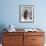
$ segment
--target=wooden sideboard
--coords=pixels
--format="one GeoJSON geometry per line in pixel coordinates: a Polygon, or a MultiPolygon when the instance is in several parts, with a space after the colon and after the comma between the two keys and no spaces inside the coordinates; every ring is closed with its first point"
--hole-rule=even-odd
{"type": "Polygon", "coordinates": [[[44,33],[45,34],[44,32],[3,32],[3,40],[2,45],[5,46],[44,46],[44,40],[45,42],[44,38],[45,39],[44,35],[45,37],[44,33]]]}

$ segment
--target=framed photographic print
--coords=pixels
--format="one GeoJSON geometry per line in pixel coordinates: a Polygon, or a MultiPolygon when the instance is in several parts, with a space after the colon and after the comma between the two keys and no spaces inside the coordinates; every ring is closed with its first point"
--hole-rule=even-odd
{"type": "Polygon", "coordinates": [[[19,8],[19,18],[20,22],[34,22],[34,5],[20,5],[19,8]]]}

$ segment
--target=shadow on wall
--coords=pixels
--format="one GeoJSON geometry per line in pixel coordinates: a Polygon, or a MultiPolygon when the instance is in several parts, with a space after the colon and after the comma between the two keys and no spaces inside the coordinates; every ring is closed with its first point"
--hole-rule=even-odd
{"type": "Polygon", "coordinates": [[[0,43],[2,43],[2,39],[3,33],[4,32],[7,31],[2,29],[6,28],[4,24],[0,24],[0,43]]]}

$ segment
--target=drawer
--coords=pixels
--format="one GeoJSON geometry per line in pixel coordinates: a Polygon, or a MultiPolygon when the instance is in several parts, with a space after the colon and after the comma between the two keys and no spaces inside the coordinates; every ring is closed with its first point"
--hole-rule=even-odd
{"type": "Polygon", "coordinates": [[[10,43],[19,42],[23,41],[23,36],[4,36],[3,39],[3,43],[7,43],[6,44],[10,43]]]}
{"type": "Polygon", "coordinates": [[[44,36],[32,36],[32,43],[35,44],[43,44],[44,42],[44,36]]]}
{"type": "Polygon", "coordinates": [[[23,32],[4,32],[3,35],[6,36],[23,36],[23,32]]]}
{"type": "Polygon", "coordinates": [[[44,44],[30,44],[33,46],[44,46],[44,44]]]}
{"type": "Polygon", "coordinates": [[[16,44],[2,44],[2,46],[23,46],[23,43],[18,43],[16,44]]]}
{"type": "Polygon", "coordinates": [[[35,36],[44,36],[44,32],[24,32],[24,36],[32,36],[30,35],[35,36]]]}
{"type": "Polygon", "coordinates": [[[15,46],[15,43],[3,43],[2,46],[15,46]]]}

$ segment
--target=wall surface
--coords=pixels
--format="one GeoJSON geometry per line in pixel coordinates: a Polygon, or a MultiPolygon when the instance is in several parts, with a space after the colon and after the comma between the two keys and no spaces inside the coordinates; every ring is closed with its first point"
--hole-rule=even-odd
{"type": "Polygon", "coordinates": [[[44,28],[46,28],[46,21],[45,20],[46,20],[46,5],[45,4],[46,4],[46,0],[42,0],[42,1],[41,0],[0,0],[0,4],[1,6],[0,6],[1,8],[0,9],[1,14],[0,14],[0,24],[1,26],[6,26],[10,24],[13,24],[16,28],[29,28],[30,27],[30,28],[32,27],[33,28],[33,27],[39,27],[39,26],[44,28]],[[34,23],[21,23],[19,22],[19,5],[34,5],[34,23]],[[2,25],[1,24],[2,24],[2,25]]]}

